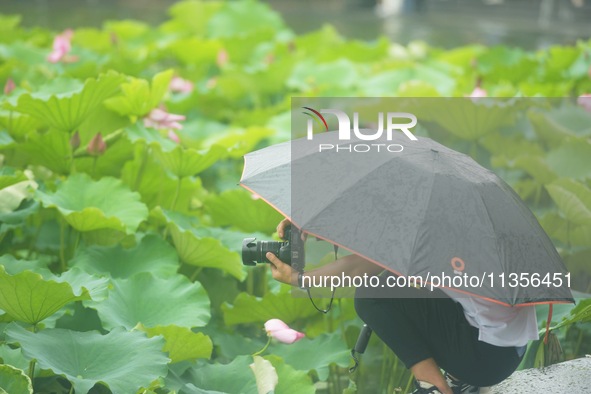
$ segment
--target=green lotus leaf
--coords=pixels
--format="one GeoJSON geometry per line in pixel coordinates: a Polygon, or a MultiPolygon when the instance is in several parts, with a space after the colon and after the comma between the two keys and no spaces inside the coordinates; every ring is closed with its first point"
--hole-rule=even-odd
{"type": "Polygon", "coordinates": [[[65,174],[70,173],[72,152],[68,134],[55,129],[52,129],[44,133],[30,132],[27,139],[24,143],[18,144],[14,147],[14,151],[23,162],[24,165],[41,165],[58,174],[65,174]]]}
{"type": "Polygon", "coordinates": [[[178,32],[192,36],[204,36],[206,32],[207,24],[213,15],[223,6],[223,2],[219,1],[204,2],[200,1],[181,1],[174,4],[169,10],[172,19],[164,23],[160,28],[163,32],[172,33],[178,32]]]}
{"type": "MultiPolygon", "coordinates": [[[[266,138],[273,136],[274,132],[272,129],[265,127],[249,127],[246,129],[235,129],[231,128],[216,132],[201,141],[203,147],[207,147],[217,145],[224,147],[230,157],[240,159],[247,153],[252,151],[266,138]]],[[[203,134],[202,130],[199,134],[203,134]]]]}
{"type": "Polygon", "coordinates": [[[223,44],[217,40],[211,40],[193,37],[177,40],[170,44],[169,49],[175,57],[188,66],[197,67],[203,75],[205,77],[207,71],[215,63],[217,55],[223,49],[223,44]]]}
{"type": "Polygon", "coordinates": [[[139,323],[148,328],[159,326],[175,325],[185,327],[198,327],[206,325],[210,318],[210,303],[206,293],[199,283],[191,283],[185,276],[179,275],[164,279],[155,277],[150,273],[139,273],[128,279],[112,279],[112,286],[107,299],[101,302],[87,302],[85,305],[96,309],[105,328],[109,329],[121,326],[131,330],[139,323]]]}
{"type": "Polygon", "coordinates": [[[15,394],[33,394],[33,390],[32,383],[30,379],[23,370],[14,367],[10,365],[0,365],[0,389],[5,391],[6,393],[15,394]]]}
{"type": "Polygon", "coordinates": [[[538,111],[532,110],[528,111],[528,117],[536,133],[542,140],[550,145],[560,145],[566,140],[572,137],[586,137],[591,136],[591,115],[583,109],[575,106],[565,106],[560,108],[549,111],[538,111]]]}
{"type": "Polygon", "coordinates": [[[276,355],[270,355],[263,357],[267,360],[270,361],[277,372],[279,378],[278,383],[275,389],[275,393],[285,393],[312,394],[316,393],[316,389],[310,377],[306,371],[297,370],[287,363],[280,357],[276,355]]]}
{"type": "MultiPolygon", "coordinates": [[[[249,366],[253,361],[252,356],[239,356],[227,364],[200,364],[185,371],[181,376],[183,382],[191,382],[195,387],[208,393],[211,391],[225,393],[258,394],[255,377],[249,366]]],[[[203,391],[194,391],[200,393],[203,391]]]]}
{"type": "Polygon", "coordinates": [[[70,285],[75,295],[80,295],[87,292],[94,301],[100,301],[106,298],[109,285],[109,277],[98,277],[83,271],[80,267],[73,267],[58,277],[53,277],[58,282],[64,282],[70,285]]]}
{"type": "Polygon", "coordinates": [[[554,240],[557,240],[573,247],[588,247],[591,236],[591,224],[575,225],[570,221],[562,217],[559,213],[553,212],[548,212],[539,220],[546,233],[554,240]]]}
{"type": "Polygon", "coordinates": [[[346,90],[356,87],[361,79],[354,63],[348,60],[341,59],[334,62],[318,64],[307,61],[298,63],[294,68],[292,73],[286,83],[288,87],[302,91],[309,91],[315,89],[321,88],[325,90],[340,89],[346,90]]]}
{"type": "Polygon", "coordinates": [[[464,140],[474,141],[490,133],[498,132],[500,128],[514,123],[517,115],[525,104],[523,101],[514,101],[506,99],[472,98],[455,98],[453,99],[433,99],[420,102],[419,111],[425,115],[418,118],[427,118],[437,123],[453,135],[464,140]]]}
{"type": "MultiPolygon", "coordinates": [[[[13,349],[6,344],[2,344],[4,345],[0,345],[0,358],[1,364],[7,364],[23,370],[27,369],[29,367],[29,363],[23,355],[19,348],[13,349]]],[[[3,339],[4,341],[4,334],[3,339]]]]}
{"type": "Polygon", "coordinates": [[[188,264],[200,267],[206,267],[217,268],[229,273],[238,279],[243,280],[246,275],[241,262],[241,249],[242,241],[245,237],[258,236],[262,239],[259,233],[255,235],[217,228],[202,226],[197,218],[166,210],[157,207],[153,212],[154,216],[166,223],[171,233],[175,247],[182,261],[188,264]]]}
{"type": "Polygon", "coordinates": [[[129,82],[121,84],[121,88],[123,95],[110,98],[105,101],[105,106],[121,115],[140,116],[145,116],[154,108],[159,105],[168,89],[173,74],[173,70],[168,70],[157,74],[152,79],[151,84],[146,80],[135,78],[131,78],[129,82]]]}
{"type": "Polygon", "coordinates": [[[482,53],[477,59],[477,69],[484,79],[490,82],[496,82],[505,81],[516,82],[526,80],[532,75],[532,70],[537,69],[537,62],[534,58],[533,54],[527,53],[521,49],[501,46],[497,46],[482,53]]]}
{"type": "Polygon", "coordinates": [[[125,249],[119,245],[111,247],[92,246],[80,249],[69,264],[81,268],[87,272],[102,275],[108,274],[113,278],[128,278],[139,272],[150,272],[159,277],[169,277],[174,276],[179,266],[178,256],[174,248],[160,237],[155,235],[146,235],[135,248],[125,249]]]}
{"type": "Polygon", "coordinates": [[[583,184],[570,179],[563,178],[555,181],[545,186],[552,199],[556,204],[564,216],[570,221],[575,224],[584,225],[591,225],[591,190],[583,184]]]}
{"type": "Polygon", "coordinates": [[[185,177],[180,180],[180,189],[177,193],[177,188],[179,188],[179,179],[175,178],[170,174],[156,161],[152,155],[142,149],[146,148],[138,146],[138,151],[136,157],[131,161],[125,164],[122,171],[121,178],[125,182],[134,190],[138,191],[142,197],[142,201],[152,208],[159,206],[174,209],[181,212],[188,212],[191,207],[199,206],[207,192],[202,185],[200,177],[185,177]],[[142,177],[138,177],[138,173],[142,173],[142,177]]]}
{"type": "Polygon", "coordinates": [[[297,342],[291,345],[279,344],[272,344],[269,348],[269,353],[280,357],[284,359],[286,363],[297,370],[304,371],[308,371],[315,370],[320,380],[325,381],[328,377],[330,364],[335,364],[341,367],[348,367],[350,359],[350,350],[347,345],[340,336],[328,334],[323,334],[313,339],[303,338],[297,342]],[[309,357],[312,353],[316,357],[309,357]]]}
{"type": "Polygon", "coordinates": [[[18,183],[24,181],[28,179],[26,175],[23,172],[10,167],[2,167],[0,170],[0,189],[3,189],[7,187],[18,183]]]}
{"type": "Polygon", "coordinates": [[[211,195],[204,201],[204,206],[213,219],[214,224],[221,227],[226,226],[234,226],[244,232],[252,232],[259,231],[270,234],[274,233],[277,225],[283,218],[282,215],[277,212],[261,199],[254,199],[250,193],[244,190],[238,189],[226,191],[216,196],[211,195]]]}
{"type": "Polygon", "coordinates": [[[76,295],[68,283],[59,283],[53,280],[44,280],[41,275],[30,271],[26,271],[13,275],[9,275],[5,270],[3,266],[0,266],[0,308],[13,318],[17,320],[31,324],[36,324],[55,313],[65,305],[73,301],[90,299],[90,295],[86,289],[81,290],[80,295],[76,295]]]}
{"type": "Polygon", "coordinates": [[[31,197],[37,187],[37,183],[31,180],[27,179],[1,189],[0,190],[0,214],[6,214],[17,210],[23,201],[31,197]]]}
{"type": "Polygon", "coordinates": [[[130,191],[120,180],[109,177],[102,178],[98,181],[93,181],[88,175],[78,173],[71,176],[59,186],[56,192],[52,193],[37,192],[39,199],[45,207],[56,207],[67,222],[77,230],[82,232],[103,229],[112,229],[128,233],[133,233],[142,221],[147,217],[148,211],[145,205],[139,201],[140,197],[138,193],[130,191]]]}
{"type": "Polygon", "coordinates": [[[160,335],[164,338],[166,342],[162,350],[168,353],[172,363],[188,360],[193,360],[203,358],[210,359],[213,349],[213,345],[211,339],[202,333],[195,333],[188,328],[172,325],[167,326],[159,326],[151,328],[147,328],[141,327],[141,329],[147,333],[148,337],[152,337],[160,335]]]}
{"type": "Polygon", "coordinates": [[[161,338],[148,338],[142,333],[137,331],[127,332],[122,329],[116,329],[105,335],[94,332],[79,332],[61,329],[48,329],[34,333],[12,324],[6,331],[8,342],[19,343],[26,358],[37,360],[38,366],[42,369],[52,370],[55,374],[65,376],[73,385],[76,393],[88,393],[92,387],[98,384],[106,385],[114,393],[135,393],[140,387],[148,387],[153,380],[166,375],[169,360],[161,350],[164,342],[161,338]]]}
{"type": "Polygon", "coordinates": [[[263,323],[268,320],[273,318],[277,318],[289,324],[298,319],[307,318],[314,315],[317,312],[308,299],[303,297],[293,297],[290,292],[268,293],[262,298],[256,297],[243,292],[237,296],[232,305],[225,303],[222,306],[225,324],[230,325],[249,323],[263,323]]]}
{"type": "Polygon", "coordinates": [[[139,21],[131,20],[127,20],[113,21],[108,21],[104,23],[104,30],[106,30],[115,33],[116,35],[124,40],[131,40],[142,37],[150,31],[150,26],[146,23],[139,21]]]}
{"type": "Polygon", "coordinates": [[[564,143],[557,148],[549,152],[546,158],[549,167],[560,177],[570,178],[582,180],[586,178],[591,178],[591,153],[591,143],[586,139],[573,139],[564,143]]]}
{"type": "Polygon", "coordinates": [[[25,225],[28,217],[38,212],[39,208],[39,202],[32,200],[25,200],[20,205],[17,210],[11,212],[5,213],[0,213],[0,234],[12,229],[25,225]]]}
{"type": "Polygon", "coordinates": [[[102,324],[95,309],[85,308],[81,302],[77,302],[70,306],[66,307],[65,313],[57,319],[56,319],[52,328],[59,328],[82,332],[93,331],[104,333],[108,332],[102,328],[102,324]]]}
{"type": "Polygon", "coordinates": [[[226,156],[226,150],[222,146],[214,145],[203,151],[198,151],[194,149],[185,149],[181,146],[177,146],[170,151],[165,151],[161,145],[156,145],[154,151],[155,157],[160,161],[163,166],[177,177],[193,176],[203,171],[208,168],[216,162],[226,156]]]}
{"type": "Polygon", "coordinates": [[[14,140],[10,135],[10,134],[5,131],[0,131],[0,150],[8,148],[14,145],[15,141],[14,140]]]}
{"type": "Polygon", "coordinates": [[[81,86],[77,83],[64,82],[63,80],[55,80],[39,92],[31,94],[26,93],[19,97],[18,103],[14,109],[18,111],[32,116],[51,127],[61,131],[72,132],[80,125],[91,112],[101,105],[103,101],[117,92],[123,79],[120,74],[113,72],[101,75],[95,79],[89,79],[81,86]]]}
{"type": "Polygon", "coordinates": [[[208,35],[212,37],[227,37],[243,35],[262,29],[272,29],[276,31],[284,28],[283,20],[279,14],[266,4],[251,0],[241,0],[243,1],[230,2],[224,3],[222,7],[214,14],[208,22],[207,29],[208,35]]]}
{"type": "Polygon", "coordinates": [[[0,265],[4,266],[5,272],[10,275],[15,275],[27,270],[32,271],[36,273],[41,275],[45,279],[54,279],[54,276],[47,266],[47,261],[43,261],[42,259],[32,260],[26,260],[18,259],[10,255],[4,255],[0,257],[0,265]]]}
{"type": "Polygon", "coordinates": [[[178,145],[168,138],[161,135],[159,131],[153,128],[149,128],[144,125],[143,122],[136,122],[136,123],[126,128],[125,130],[127,137],[132,143],[136,143],[142,141],[149,145],[158,145],[162,147],[166,151],[171,151],[178,145]]]}
{"type": "MultiPolygon", "coordinates": [[[[389,70],[379,74],[369,77],[366,83],[362,85],[363,90],[366,94],[371,96],[390,95],[399,90],[406,83],[413,81],[417,81],[424,82],[420,90],[424,90],[425,84],[435,88],[435,95],[451,95],[455,87],[456,83],[455,79],[448,72],[429,65],[418,64],[413,66],[394,70],[389,70]]],[[[410,94],[408,86],[403,89],[410,94]]],[[[414,96],[418,98],[423,96],[414,96]]]]}

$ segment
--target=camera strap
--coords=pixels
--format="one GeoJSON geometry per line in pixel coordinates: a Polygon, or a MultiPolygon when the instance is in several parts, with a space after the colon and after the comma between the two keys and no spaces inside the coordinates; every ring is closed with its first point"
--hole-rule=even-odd
{"type": "MultiPolygon", "coordinates": [[[[326,309],[320,309],[315,303],[311,295],[310,289],[306,288],[307,293],[310,300],[312,304],[315,308],[318,311],[325,314],[329,312],[331,309],[333,302],[336,289],[333,288],[331,296],[330,301],[326,309]]],[[[334,245],[334,250],[335,262],[338,258],[338,245],[334,245]]]]}

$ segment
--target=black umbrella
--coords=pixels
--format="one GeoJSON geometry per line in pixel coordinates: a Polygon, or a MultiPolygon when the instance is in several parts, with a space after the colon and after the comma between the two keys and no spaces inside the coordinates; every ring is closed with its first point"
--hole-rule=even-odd
{"type": "Polygon", "coordinates": [[[240,184],[266,201],[302,230],[366,258],[388,270],[406,277],[415,276],[451,292],[452,296],[473,295],[507,305],[522,305],[535,303],[574,302],[569,287],[570,277],[556,249],[535,218],[516,193],[502,180],[467,156],[424,137],[412,142],[401,133],[396,133],[388,140],[369,141],[356,139],[341,141],[335,131],[314,135],[314,141],[304,138],[272,146],[247,154],[240,184]]]}

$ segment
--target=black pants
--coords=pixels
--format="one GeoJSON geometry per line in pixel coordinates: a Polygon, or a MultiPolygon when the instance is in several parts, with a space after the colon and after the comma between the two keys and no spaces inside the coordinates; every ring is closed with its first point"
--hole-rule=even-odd
{"type": "Polygon", "coordinates": [[[356,292],[355,307],[358,315],[397,356],[408,368],[425,359],[433,358],[440,367],[456,378],[472,385],[480,387],[493,385],[505,379],[516,369],[521,360],[514,347],[499,347],[478,340],[478,330],[467,322],[461,305],[445,295],[441,291],[441,298],[432,298],[432,293],[426,289],[404,288],[388,288],[389,298],[374,298],[373,296],[384,297],[384,293],[372,294],[376,290],[360,288],[356,292]]]}

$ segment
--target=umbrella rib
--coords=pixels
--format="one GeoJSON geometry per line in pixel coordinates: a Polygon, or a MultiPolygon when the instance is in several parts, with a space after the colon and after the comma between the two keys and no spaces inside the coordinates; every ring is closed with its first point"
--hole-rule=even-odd
{"type": "Polygon", "coordinates": [[[432,201],[433,191],[436,176],[435,167],[435,163],[439,161],[439,155],[437,151],[433,156],[431,172],[432,174],[431,185],[429,189],[429,200],[426,205],[425,210],[417,228],[414,238],[414,242],[409,257],[409,268],[410,264],[414,259],[415,252],[417,244],[417,237],[421,228],[421,224],[425,222],[424,221],[432,201]]]}

